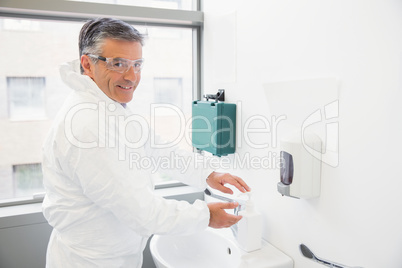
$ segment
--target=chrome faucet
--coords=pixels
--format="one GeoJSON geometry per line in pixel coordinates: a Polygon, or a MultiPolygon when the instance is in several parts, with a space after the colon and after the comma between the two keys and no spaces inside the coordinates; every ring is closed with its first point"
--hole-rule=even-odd
{"type": "Polygon", "coordinates": [[[228,202],[237,202],[238,204],[239,205],[235,208],[234,209],[234,215],[238,215],[238,213],[244,209],[245,209],[246,205],[246,202],[243,200],[236,200],[225,197],[212,193],[209,189],[205,189],[204,192],[207,195],[220,200],[228,202]]]}
{"type": "MultiPolygon", "coordinates": [[[[238,204],[239,205],[235,208],[234,209],[234,215],[238,216],[238,213],[246,208],[246,201],[242,200],[236,200],[217,195],[213,193],[208,189],[208,188],[204,190],[204,193],[207,195],[220,200],[228,202],[237,202],[238,204]]],[[[237,235],[238,229],[237,224],[234,224],[230,227],[235,238],[237,235]]]]}

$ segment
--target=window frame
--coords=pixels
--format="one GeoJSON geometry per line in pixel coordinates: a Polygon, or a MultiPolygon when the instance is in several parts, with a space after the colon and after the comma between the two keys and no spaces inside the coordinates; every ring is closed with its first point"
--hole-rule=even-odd
{"type": "MultiPolygon", "coordinates": [[[[203,42],[202,38],[204,21],[204,15],[201,9],[201,0],[193,0],[197,9],[196,11],[155,8],[135,6],[119,5],[107,4],[61,0],[38,0],[34,1],[16,0],[2,0],[0,6],[0,18],[32,19],[43,20],[66,21],[78,21],[82,22],[90,18],[109,17],[120,19],[128,23],[147,26],[191,28],[193,35],[193,72],[192,95],[193,100],[197,100],[201,99],[203,90],[202,85],[202,64],[203,42]]],[[[44,195],[39,194],[28,197],[0,200],[0,207],[43,202],[44,195]]],[[[175,181],[154,186],[158,189],[184,186],[185,184],[175,181]]]]}

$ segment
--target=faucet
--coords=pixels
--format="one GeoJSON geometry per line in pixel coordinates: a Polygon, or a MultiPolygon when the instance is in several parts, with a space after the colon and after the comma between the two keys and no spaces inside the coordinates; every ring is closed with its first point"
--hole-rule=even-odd
{"type": "MultiPolygon", "coordinates": [[[[212,193],[208,188],[204,190],[204,193],[207,194],[207,195],[220,200],[228,202],[237,202],[238,204],[239,205],[235,208],[234,209],[234,215],[238,216],[238,213],[246,208],[246,201],[244,200],[235,200],[212,193]]],[[[237,224],[238,223],[234,224],[230,227],[235,238],[236,237],[237,237],[238,228],[237,224]]]]}
{"type": "Polygon", "coordinates": [[[223,201],[230,202],[237,202],[238,204],[239,205],[235,208],[234,209],[234,215],[236,215],[237,216],[239,212],[245,209],[246,205],[246,201],[242,200],[238,200],[232,199],[218,195],[212,193],[208,188],[204,190],[204,193],[214,198],[219,199],[223,201]]]}

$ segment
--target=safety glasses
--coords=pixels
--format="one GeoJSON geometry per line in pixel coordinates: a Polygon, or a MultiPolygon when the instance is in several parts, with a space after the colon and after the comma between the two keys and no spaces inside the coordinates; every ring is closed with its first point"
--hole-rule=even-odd
{"type": "Polygon", "coordinates": [[[106,58],[102,56],[92,54],[88,54],[89,57],[95,58],[100,60],[106,62],[106,67],[107,69],[121,73],[124,73],[128,71],[132,66],[134,70],[134,74],[140,72],[143,67],[144,63],[144,59],[131,60],[122,58],[106,58]]]}

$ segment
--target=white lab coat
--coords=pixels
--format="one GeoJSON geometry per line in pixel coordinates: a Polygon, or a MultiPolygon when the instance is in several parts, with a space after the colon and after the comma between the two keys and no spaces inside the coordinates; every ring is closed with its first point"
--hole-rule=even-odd
{"type": "MultiPolygon", "coordinates": [[[[166,200],[154,194],[149,170],[130,163],[130,154],[152,157],[156,157],[161,150],[149,151],[147,145],[139,146],[135,143],[144,137],[135,127],[133,115],[120,104],[107,97],[88,76],[79,74],[79,61],[61,66],[60,72],[64,82],[74,89],[65,102],[55,120],[43,148],[44,154],[43,163],[44,183],[46,194],[43,204],[43,214],[53,228],[47,251],[47,268],[72,267],[142,267],[142,253],[150,234],[185,234],[202,230],[207,227],[210,215],[206,203],[198,200],[192,205],[184,201],[166,200]],[[119,131],[119,124],[125,127],[119,131]]],[[[205,180],[212,170],[200,168],[187,170],[182,176],[195,179],[200,187],[206,187],[205,180]]],[[[163,152],[165,155],[171,153],[171,149],[163,152]]]]}

